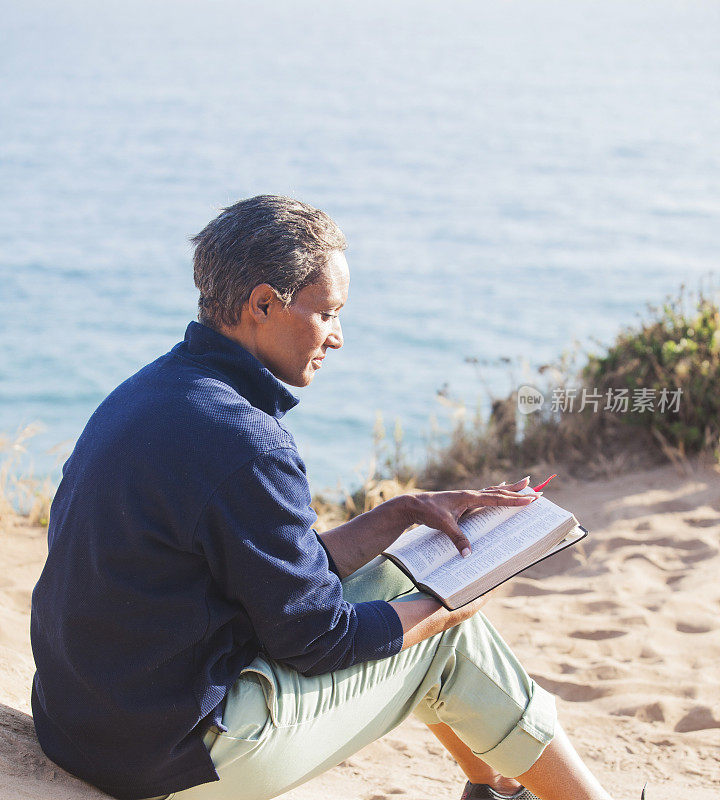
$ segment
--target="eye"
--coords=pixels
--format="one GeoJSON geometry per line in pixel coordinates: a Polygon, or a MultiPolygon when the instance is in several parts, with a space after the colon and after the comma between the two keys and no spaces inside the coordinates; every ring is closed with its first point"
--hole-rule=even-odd
{"type": "Polygon", "coordinates": [[[334,319],[338,317],[340,315],[336,314],[332,314],[327,312],[321,312],[321,315],[323,319],[323,321],[329,321],[330,319],[334,319]]]}

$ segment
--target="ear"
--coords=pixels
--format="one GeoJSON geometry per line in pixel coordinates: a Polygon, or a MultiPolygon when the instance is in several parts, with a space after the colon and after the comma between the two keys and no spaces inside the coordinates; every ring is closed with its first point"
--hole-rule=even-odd
{"type": "Polygon", "coordinates": [[[269,314],[273,306],[279,304],[280,300],[276,292],[270,285],[265,283],[257,285],[252,291],[248,301],[248,311],[252,319],[259,324],[263,324],[268,320],[269,314]]]}

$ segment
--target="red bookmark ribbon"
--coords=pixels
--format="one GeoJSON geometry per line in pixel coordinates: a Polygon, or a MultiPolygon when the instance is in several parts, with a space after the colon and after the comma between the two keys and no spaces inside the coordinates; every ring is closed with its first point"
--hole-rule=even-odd
{"type": "Polygon", "coordinates": [[[557,477],[557,474],[553,474],[542,483],[536,487],[534,487],[533,491],[541,491],[553,478],[557,477]]]}

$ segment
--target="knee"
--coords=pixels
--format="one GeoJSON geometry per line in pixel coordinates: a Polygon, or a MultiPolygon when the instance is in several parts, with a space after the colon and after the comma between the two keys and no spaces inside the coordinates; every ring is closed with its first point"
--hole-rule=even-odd
{"type": "Polygon", "coordinates": [[[536,686],[512,650],[485,616],[479,612],[441,635],[439,647],[452,650],[452,657],[445,670],[448,688],[454,683],[453,674],[461,675],[461,682],[473,681],[487,693],[492,694],[497,688],[502,702],[504,696],[521,712],[531,702],[536,686]]]}
{"type": "Polygon", "coordinates": [[[441,664],[433,691],[427,695],[421,713],[424,722],[444,722],[482,759],[506,776],[517,775],[530,765],[552,738],[556,719],[555,698],[532,680],[508,646],[485,618],[478,614],[442,634],[438,646],[441,664]]]}

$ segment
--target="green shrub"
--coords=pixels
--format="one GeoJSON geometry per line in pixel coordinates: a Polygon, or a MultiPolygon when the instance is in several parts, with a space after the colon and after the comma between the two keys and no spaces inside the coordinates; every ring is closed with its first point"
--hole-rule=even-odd
{"type": "Polygon", "coordinates": [[[716,458],[720,455],[720,311],[717,299],[700,292],[688,299],[682,289],[678,298],[670,299],[659,309],[653,308],[654,317],[641,323],[640,327],[623,331],[604,356],[591,355],[582,373],[583,381],[605,392],[623,389],[633,396],[643,390],[655,401],[652,410],[632,409],[621,417],[623,424],[648,430],[665,449],[671,448],[681,455],[712,451],[716,458]]]}
{"type": "Polygon", "coordinates": [[[677,298],[669,298],[661,308],[649,306],[647,319],[621,332],[603,354],[585,354],[584,366],[577,368],[578,353],[563,353],[558,363],[541,366],[536,384],[546,399],[541,410],[524,416],[517,411],[517,391],[491,401],[490,414],[460,415],[448,437],[429,451],[427,462],[418,472],[420,486],[441,488],[515,477],[536,467],[560,462],[585,479],[597,474],[609,474],[671,460],[678,461],[692,454],[705,453],[720,461],[720,310],[717,293],[687,294],[682,287],[677,298]],[[552,399],[574,396],[572,411],[552,399]],[[612,407],[624,391],[628,410],[612,407]],[[596,402],[582,405],[583,396],[596,402]]]}

